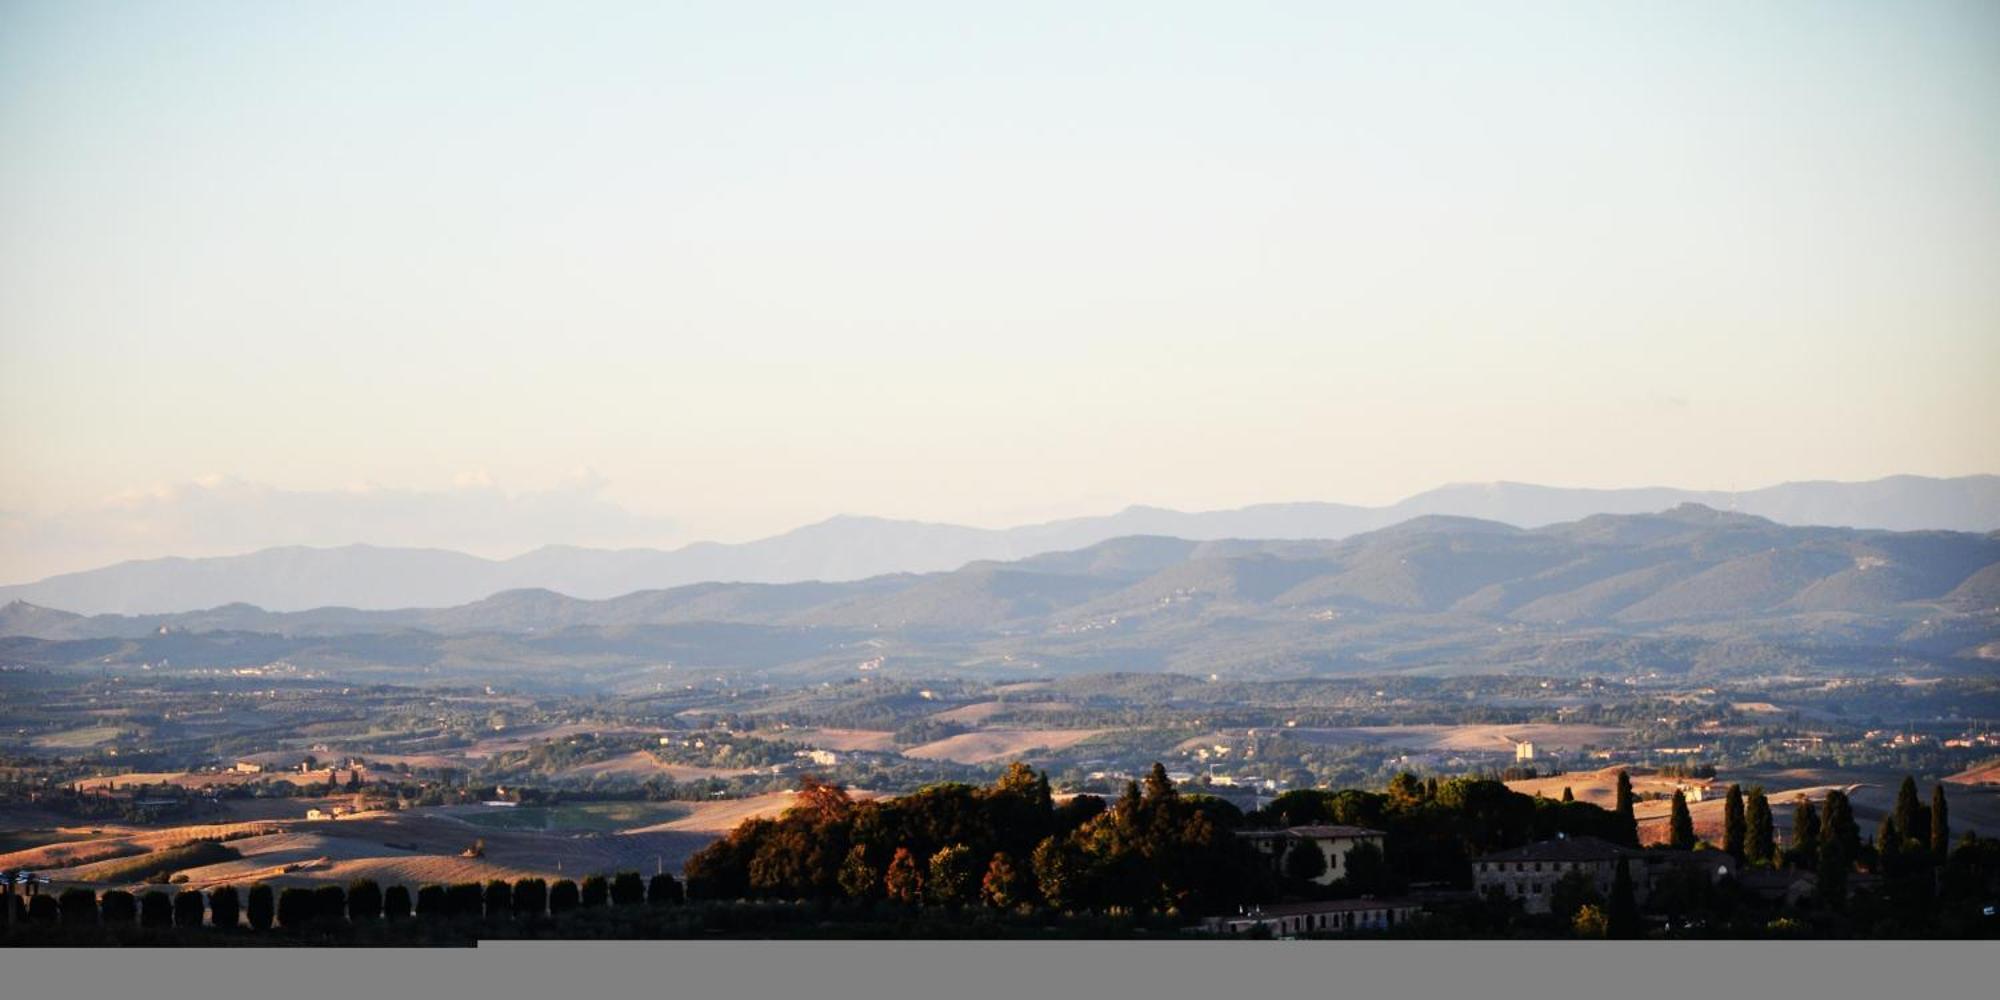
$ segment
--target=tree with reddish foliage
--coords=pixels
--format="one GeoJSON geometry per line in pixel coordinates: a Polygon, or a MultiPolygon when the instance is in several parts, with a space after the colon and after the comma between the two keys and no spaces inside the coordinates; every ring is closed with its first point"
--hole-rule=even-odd
{"type": "Polygon", "coordinates": [[[923,900],[923,877],[916,860],[907,847],[897,847],[884,878],[885,893],[890,900],[907,904],[914,904],[923,900]]]}
{"type": "Polygon", "coordinates": [[[980,890],[982,901],[988,906],[1002,910],[1013,910],[1030,902],[1031,886],[1024,872],[1017,868],[1012,859],[1006,852],[1000,852],[993,856],[982,879],[980,890]]]}

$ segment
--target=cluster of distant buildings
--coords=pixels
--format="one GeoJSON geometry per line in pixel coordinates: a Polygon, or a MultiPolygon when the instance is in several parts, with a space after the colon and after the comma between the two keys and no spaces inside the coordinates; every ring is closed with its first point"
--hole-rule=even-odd
{"type": "MultiPolygon", "coordinates": [[[[1767,899],[1796,904],[1812,895],[1817,883],[1810,871],[1743,869],[1729,853],[1707,848],[1692,850],[1634,849],[1591,836],[1559,836],[1551,839],[1481,856],[1472,862],[1473,895],[1516,901],[1527,914],[1549,914],[1561,879],[1578,875],[1601,897],[1611,897],[1620,866],[1626,870],[1635,903],[1642,904],[1666,879],[1691,877],[1716,882],[1734,878],[1742,887],[1767,899]]],[[[1274,936],[1387,930],[1423,914],[1427,900],[1454,895],[1448,892],[1418,896],[1262,903],[1243,907],[1238,913],[1207,918],[1203,927],[1212,932],[1242,934],[1261,929],[1274,936]]],[[[1388,836],[1382,831],[1347,825],[1311,825],[1272,830],[1238,830],[1277,869],[1292,850],[1320,850],[1326,862],[1325,871],[1313,881],[1326,886],[1349,876],[1348,854],[1363,844],[1382,849],[1388,836]]]]}

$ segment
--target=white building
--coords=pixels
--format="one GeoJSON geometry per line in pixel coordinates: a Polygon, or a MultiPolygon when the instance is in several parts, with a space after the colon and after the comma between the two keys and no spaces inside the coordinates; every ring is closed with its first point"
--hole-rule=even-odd
{"type": "Polygon", "coordinates": [[[1303,934],[1326,934],[1386,930],[1407,922],[1423,912],[1420,904],[1410,899],[1376,899],[1364,897],[1357,899],[1249,905],[1237,914],[1210,917],[1203,920],[1203,929],[1214,932],[1242,935],[1260,927],[1268,929],[1274,936],[1287,937],[1303,934]]]}
{"type": "Polygon", "coordinates": [[[1383,848],[1386,835],[1381,831],[1356,826],[1334,825],[1308,825],[1276,830],[1237,830],[1236,835],[1248,841],[1268,858],[1273,867],[1281,871],[1284,860],[1291,850],[1309,847],[1320,850],[1325,860],[1325,872],[1314,880],[1318,884],[1330,884],[1345,877],[1347,873],[1347,855],[1360,844],[1369,844],[1379,851],[1383,848]]]}

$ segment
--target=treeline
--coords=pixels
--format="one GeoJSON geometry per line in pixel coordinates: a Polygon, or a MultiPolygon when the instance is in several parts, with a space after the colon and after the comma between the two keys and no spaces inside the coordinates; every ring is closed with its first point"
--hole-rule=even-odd
{"type": "Polygon", "coordinates": [[[1180,794],[1157,763],[1142,784],[1132,781],[1113,802],[1085,794],[1056,805],[1046,776],[1016,762],[991,785],[937,784],[896,799],[856,802],[839,787],[806,778],[795,805],[779,818],[750,820],[691,858],[685,868],[690,896],[701,899],[844,900],[1017,911],[1044,908],[1062,912],[1213,913],[1253,898],[1268,885],[1269,871],[1257,853],[1230,833],[1241,823],[1241,812],[1221,799],[1180,794]]]}
{"type": "Polygon", "coordinates": [[[635,871],[610,876],[592,875],[580,881],[530,878],[422,886],[414,891],[400,884],[383,887],[373,880],[358,880],[346,885],[276,888],[259,882],[244,892],[227,885],[205,892],[196,889],[98,892],[76,886],[54,894],[16,895],[10,892],[3,897],[5,924],[10,933],[59,928],[71,940],[89,931],[112,932],[132,928],[233,933],[288,933],[294,935],[339,935],[348,930],[387,923],[445,924],[474,920],[531,923],[554,921],[608,907],[679,904],[685,900],[682,886],[672,875],[656,874],[648,881],[635,871]]]}
{"type": "Polygon", "coordinates": [[[1588,802],[1554,800],[1515,792],[1500,781],[1483,778],[1422,779],[1404,772],[1391,780],[1386,791],[1303,789],[1287,792],[1243,818],[1249,827],[1276,828],[1320,824],[1352,825],[1385,831],[1387,845],[1379,872],[1369,868],[1353,878],[1352,892],[1395,893],[1413,883],[1434,883],[1469,889],[1473,857],[1561,835],[1598,837],[1616,843],[1637,846],[1636,828],[1630,809],[1629,789],[1622,810],[1610,811],[1588,802]]]}

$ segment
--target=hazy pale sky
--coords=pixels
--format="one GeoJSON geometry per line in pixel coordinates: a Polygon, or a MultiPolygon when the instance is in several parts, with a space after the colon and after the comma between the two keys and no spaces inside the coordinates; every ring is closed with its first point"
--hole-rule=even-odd
{"type": "Polygon", "coordinates": [[[1192,509],[1301,498],[1380,503],[1451,480],[1749,488],[1790,479],[2000,472],[2000,3],[1174,4],[101,4],[64,0],[0,5],[0,578],[18,579],[130,556],[231,551],[273,541],[435,543],[503,553],[547,542],[642,544],[756,536],[843,511],[996,525],[1152,503],[1192,509]]]}

